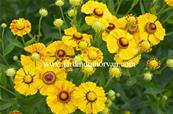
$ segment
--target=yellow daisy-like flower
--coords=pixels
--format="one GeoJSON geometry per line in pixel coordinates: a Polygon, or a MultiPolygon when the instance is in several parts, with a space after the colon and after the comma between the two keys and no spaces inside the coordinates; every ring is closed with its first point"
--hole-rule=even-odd
{"type": "Polygon", "coordinates": [[[64,59],[69,56],[73,56],[75,54],[74,49],[73,47],[67,45],[62,41],[56,41],[48,45],[47,50],[48,55],[52,56],[50,57],[53,58],[54,61],[59,60],[57,61],[62,61],[64,59]]]}
{"type": "Polygon", "coordinates": [[[78,30],[74,27],[72,27],[64,30],[65,36],[63,36],[62,41],[67,45],[72,47],[76,47],[77,50],[83,49],[91,45],[90,42],[90,41],[92,38],[92,36],[87,34],[83,34],[77,31],[78,30]]]}
{"type": "Polygon", "coordinates": [[[82,60],[88,63],[90,63],[94,66],[95,64],[96,66],[100,64],[103,60],[103,55],[102,51],[98,48],[94,47],[89,47],[83,50],[82,51],[81,57],[84,59],[82,60]]]}
{"type": "Polygon", "coordinates": [[[24,68],[20,68],[17,72],[14,80],[14,83],[15,87],[14,85],[15,90],[19,92],[21,94],[26,95],[24,96],[32,95],[36,94],[38,90],[38,85],[37,81],[38,81],[36,68],[33,66],[25,66],[24,68]]]}
{"type": "Polygon", "coordinates": [[[31,23],[27,20],[26,20],[23,18],[19,18],[17,21],[15,18],[15,21],[14,19],[10,25],[11,32],[15,35],[22,36],[28,34],[31,30],[31,23]]]}
{"type": "Polygon", "coordinates": [[[42,43],[37,43],[33,44],[24,48],[25,51],[29,53],[29,56],[21,55],[21,63],[23,66],[28,65],[37,65],[35,66],[41,65],[43,61],[50,61],[50,59],[47,53],[46,52],[46,46],[42,43]]]}
{"type": "Polygon", "coordinates": [[[173,7],[173,0],[164,0],[167,4],[168,5],[172,7],[173,7]]]}
{"type": "Polygon", "coordinates": [[[20,111],[16,110],[12,111],[8,114],[22,114],[20,111]]]}
{"type": "Polygon", "coordinates": [[[42,66],[38,67],[37,71],[38,73],[37,77],[38,77],[39,80],[37,82],[39,85],[39,89],[41,94],[43,95],[47,95],[48,92],[46,91],[49,90],[57,81],[61,80],[65,80],[67,75],[65,71],[64,70],[54,66],[48,65],[50,66],[42,66]]]}
{"type": "Polygon", "coordinates": [[[138,54],[139,50],[138,45],[132,35],[131,36],[128,32],[118,29],[113,30],[110,34],[108,39],[107,40],[107,47],[109,52],[112,53],[117,53],[116,56],[118,56],[123,60],[129,60],[133,58],[134,56],[138,54]]]}
{"type": "Polygon", "coordinates": [[[117,21],[118,19],[114,16],[111,17],[113,18],[108,19],[108,24],[110,25],[107,26],[106,31],[102,33],[102,38],[105,42],[107,40],[107,36],[108,37],[110,32],[116,28],[117,28],[117,21]]]}
{"type": "Polygon", "coordinates": [[[89,25],[93,25],[95,22],[100,21],[101,18],[104,24],[105,23],[106,28],[108,26],[108,22],[106,22],[107,20],[108,19],[112,17],[112,15],[109,11],[106,5],[102,3],[95,1],[90,1],[86,2],[83,6],[82,5],[81,12],[92,16],[86,16],[86,17],[85,19],[87,24],[89,25]]]}
{"type": "Polygon", "coordinates": [[[161,40],[162,41],[164,38],[165,34],[165,30],[160,22],[158,21],[156,16],[152,14],[148,13],[144,14],[138,17],[138,21],[139,25],[140,36],[139,38],[143,41],[148,41],[151,45],[152,46],[159,44],[161,40]]]}
{"type": "Polygon", "coordinates": [[[81,111],[82,111],[88,114],[92,114],[90,113],[96,114],[104,110],[105,108],[105,103],[107,99],[105,95],[105,93],[102,87],[97,87],[95,83],[91,82],[85,82],[87,83],[82,83],[76,90],[75,92],[74,90],[74,97],[79,100],[76,100],[75,103],[81,111]]]}
{"type": "Polygon", "coordinates": [[[68,81],[59,81],[55,83],[55,87],[54,85],[53,87],[49,89],[48,93],[47,102],[48,106],[50,107],[52,112],[56,114],[67,114],[75,112],[75,111],[77,108],[75,105],[76,100],[79,101],[79,99],[75,99],[74,92],[76,88],[76,86],[72,83],[68,81]]]}
{"type": "Polygon", "coordinates": [[[151,70],[155,70],[160,68],[160,60],[154,57],[152,58],[150,58],[147,62],[148,69],[149,67],[151,70]]]}

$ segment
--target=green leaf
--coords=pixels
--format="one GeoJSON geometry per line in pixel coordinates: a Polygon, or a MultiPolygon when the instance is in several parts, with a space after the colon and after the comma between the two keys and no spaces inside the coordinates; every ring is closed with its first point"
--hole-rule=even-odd
{"type": "Polygon", "coordinates": [[[127,83],[126,81],[127,86],[133,86],[136,82],[136,77],[130,77],[127,81],[127,83]]]}
{"type": "Polygon", "coordinates": [[[143,0],[140,0],[140,5],[141,13],[144,14],[145,13],[145,9],[143,4],[143,0]]]}
{"type": "Polygon", "coordinates": [[[8,41],[15,46],[23,49],[23,46],[21,42],[16,39],[10,38],[9,37],[8,41]]]}
{"type": "Polygon", "coordinates": [[[35,42],[36,41],[36,37],[33,37],[33,38],[26,42],[25,45],[26,46],[27,46],[35,42]]]}
{"type": "Polygon", "coordinates": [[[6,46],[4,52],[4,56],[8,55],[11,51],[12,52],[15,47],[13,44],[10,44],[6,46]]]}
{"type": "Polygon", "coordinates": [[[127,14],[132,11],[133,8],[138,4],[139,0],[133,0],[133,3],[132,3],[130,8],[128,12],[127,13],[127,14]]]}
{"type": "Polygon", "coordinates": [[[13,105],[10,103],[0,103],[0,111],[6,110],[7,109],[11,107],[13,105]]]}
{"type": "Polygon", "coordinates": [[[173,50],[169,50],[168,53],[168,58],[172,58],[173,60],[173,50]]]}

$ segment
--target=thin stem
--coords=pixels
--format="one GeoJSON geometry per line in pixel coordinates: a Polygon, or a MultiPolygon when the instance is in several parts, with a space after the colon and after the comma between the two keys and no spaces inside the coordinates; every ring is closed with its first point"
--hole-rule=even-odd
{"type": "Polygon", "coordinates": [[[60,9],[61,14],[64,21],[65,23],[65,19],[62,7],[59,7],[60,9]]]}
{"type": "Polygon", "coordinates": [[[23,36],[21,37],[22,39],[22,41],[25,47],[25,41],[23,36]]]}
{"type": "Polygon", "coordinates": [[[1,88],[11,94],[15,96],[16,96],[16,94],[10,90],[9,90],[1,85],[0,84],[0,88],[1,88]]]}
{"type": "Polygon", "coordinates": [[[42,15],[39,20],[38,31],[38,40],[37,38],[38,42],[39,42],[41,35],[41,24],[43,17],[42,15]]]}
{"type": "Polygon", "coordinates": [[[3,55],[1,53],[0,55],[2,59],[5,63],[8,67],[9,65],[7,61],[3,55]]]}
{"type": "Polygon", "coordinates": [[[82,81],[83,82],[85,82],[87,79],[88,75],[84,74],[82,81]]]}
{"type": "Polygon", "coordinates": [[[2,55],[4,55],[4,36],[5,28],[3,28],[2,33],[2,55]]]}
{"type": "Polygon", "coordinates": [[[61,27],[59,27],[58,29],[59,31],[59,35],[61,39],[62,36],[61,31],[61,27]]]}
{"type": "Polygon", "coordinates": [[[106,84],[105,83],[105,88],[108,86],[112,79],[112,77],[110,76],[106,84]]]}

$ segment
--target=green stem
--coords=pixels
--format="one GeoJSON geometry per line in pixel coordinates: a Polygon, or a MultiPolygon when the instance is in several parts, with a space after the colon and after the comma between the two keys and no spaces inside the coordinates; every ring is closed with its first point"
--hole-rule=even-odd
{"type": "Polygon", "coordinates": [[[61,39],[62,36],[61,31],[61,27],[59,27],[58,29],[59,31],[59,35],[61,39]]]}
{"type": "Polygon", "coordinates": [[[141,13],[144,14],[145,12],[144,5],[143,4],[143,0],[140,0],[140,5],[141,13]]]}
{"type": "Polygon", "coordinates": [[[88,77],[85,73],[82,80],[82,82],[85,82],[87,79],[88,77]]]}
{"type": "Polygon", "coordinates": [[[0,55],[2,59],[5,63],[8,67],[9,65],[7,61],[3,55],[1,53],[0,55]]]}
{"type": "Polygon", "coordinates": [[[0,88],[1,88],[11,94],[15,96],[16,96],[16,94],[10,90],[9,90],[1,85],[0,84],[0,88]]]}
{"type": "Polygon", "coordinates": [[[25,47],[25,41],[23,36],[21,37],[22,39],[23,44],[25,47]]]}
{"type": "Polygon", "coordinates": [[[43,17],[42,15],[39,20],[38,31],[38,40],[37,38],[38,42],[39,42],[41,35],[41,24],[43,17]]]}
{"type": "Polygon", "coordinates": [[[2,33],[2,55],[4,55],[4,36],[5,28],[3,28],[2,33]]]}
{"type": "Polygon", "coordinates": [[[105,88],[108,86],[112,79],[112,77],[110,76],[106,84],[105,83],[105,88]]]}
{"type": "Polygon", "coordinates": [[[62,7],[59,7],[60,9],[61,14],[64,21],[65,23],[65,19],[62,7]]]}
{"type": "Polygon", "coordinates": [[[166,21],[167,23],[167,19],[168,21],[173,15],[173,13],[171,13],[166,17],[168,18],[164,19],[165,20],[161,23],[164,24],[166,21]]]}

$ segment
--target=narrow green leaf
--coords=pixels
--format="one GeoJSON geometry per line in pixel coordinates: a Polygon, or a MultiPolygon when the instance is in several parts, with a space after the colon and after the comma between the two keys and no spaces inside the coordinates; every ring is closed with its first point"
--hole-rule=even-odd
{"type": "Polygon", "coordinates": [[[23,48],[23,46],[21,42],[16,39],[10,38],[9,37],[8,41],[15,46],[21,48],[23,48]]]}
{"type": "Polygon", "coordinates": [[[13,44],[10,44],[6,46],[4,52],[4,56],[8,55],[11,51],[12,52],[15,47],[13,44]]]}

